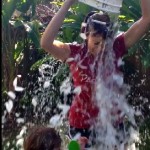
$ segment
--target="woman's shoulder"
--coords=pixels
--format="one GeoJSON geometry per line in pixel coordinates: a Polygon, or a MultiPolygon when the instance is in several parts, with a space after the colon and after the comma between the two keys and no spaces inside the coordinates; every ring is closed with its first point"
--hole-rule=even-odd
{"type": "Polygon", "coordinates": [[[73,58],[79,57],[80,59],[84,56],[87,51],[86,44],[84,43],[78,44],[80,43],[74,42],[72,43],[68,43],[68,44],[70,48],[71,54],[70,52],[70,57],[73,58]]]}
{"type": "Polygon", "coordinates": [[[113,46],[113,48],[115,52],[118,57],[122,57],[123,55],[127,53],[127,51],[125,45],[124,36],[124,32],[123,32],[119,34],[115,37],[115,38],[113,46]]]}
{"type": "Polygon", "coordinates": [[[114,49],[118,49],[119,48],[120,49],[121,48],[125,49],[125,45],[124,36],[124,32],[123,32],[121,33],[120,33],[115,37],[113,47],[114,49]]]}
{"type": "Polygon", "coordinates": [[[114,43],[116,41],[123,41],[124,39],[124,32],[120,32],[122,33],[117,34],[114,39],[114,43]]]}
{"type": "Polygon", "coordinates": [[[69,48],[73,48],[77,49],[82,47],[82,44],[75,42],[71,42],[73,43],[66,43],[71,47],[69,48]]]}
{"type": "Polygon", "coordinates": [[[69,47],[70,45],[70,50],[74,52],[75,53],[81,53],[85,51],[86,51],[87,47],[86,49],[86,44],[84,43],[80,43],[74,42],[72,43],[68,43],[69,47]]]}

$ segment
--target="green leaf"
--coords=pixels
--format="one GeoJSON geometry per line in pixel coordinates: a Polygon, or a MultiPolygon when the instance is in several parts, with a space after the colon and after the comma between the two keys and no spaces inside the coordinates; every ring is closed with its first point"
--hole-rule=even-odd
{"type": "Polygon", "coordinates": [[[76,21],[73,19],[67,19],[67,17],[64,21],[64,23],[70,23],[71,22],[72,23],[76,21]]]}
{"type": "Polygon", "coordinates": [[[119,19],[125,19],[127,17],[123,15],[119,15],[119,19]]]}
{"type": "Polygon", "coordinates": [[[126,17],[129,18],[127,17],[135,18],[136,21],[141,15],[140,5],[139,0],[124,0],[123,3],[123,7],[121,9],[121,14],[125,14],[126,17]]]}
{"type": "Polygon", "coordinates": [[[15,47],[14,58],[15,60],[19,59],[21,52],[23,51],[24,45],[23,46],[24,43],[20,41],[21,42],[16,43],[15,47]]]}
{"type": "Polygon", "coordinates": [[[40,66],[44,63],[49,60],[52,60],[54,58],[49,55],[47,55],[47,56],[39,60],[31,66],[30,70],[37,70],[39,67],[40,66]]]}
{"type": "Polygon", "coordinates": [[[40,25],[38,21],[34,20],[36,21],[33,21],[28,24],[31,30],[28,32],[29,36],[33,42],[35,44],[36,48],[40,48],[40,34],[39,29],[40,25]]]}
{"type": "Polygon", "coordinates": [[[9,0],[11,1],[7,1],[3,2],[2,11],[3,12],[2,15],[2,19],[3,27],[7,27],[8,24],[10,19],[11,19],[11,17],[16,7],[16,3],[20,0],[9,0]]]}
{"type": "Polygon", "coordinates": [[[23,26],[23,24],[24,26],[23,21],[20,20],[16,20],[13,25],[15,28],[20,27],[18,26],[23,26]]]}

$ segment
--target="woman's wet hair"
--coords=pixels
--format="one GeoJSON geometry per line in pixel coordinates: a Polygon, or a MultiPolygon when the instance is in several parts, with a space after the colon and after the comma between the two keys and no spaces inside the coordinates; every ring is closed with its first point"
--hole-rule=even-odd
{"type": "Polygon", "coordinates": [[[59,133],[53,128],[45,127],[41,126],[43,127],[37,127],[30,129],[30,131],[26,138],[25,137],[24,144],[24,150],[51,150],[60,149],[61,145],[61,139],[59,133]]]}
{"type": "Polygon", "coordinates": [[[87,34],[86,35],[90,34],[88,33],[92,31],[93,33],[94,31],[94,35],[97,34],[101,34],[105,40],[108,35],[110,24],[110,19],[108,14],[106,13],[100,13],[93,11],[89,13],[85,18],[83,24],[82,22],[81,33],[87,34]]]}

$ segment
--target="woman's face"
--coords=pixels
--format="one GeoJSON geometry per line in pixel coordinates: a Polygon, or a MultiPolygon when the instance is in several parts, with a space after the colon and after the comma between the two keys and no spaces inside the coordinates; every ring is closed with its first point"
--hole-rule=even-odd
{"type": "Polygon", "coordinates": [[[88,36],[87,35],[88,47],[88,51],[94,55],[96,55],[103,50],[105,41],[102,36],[103,35],[97,34],[96,35],[91,32],[90,32],[88,36]]]}

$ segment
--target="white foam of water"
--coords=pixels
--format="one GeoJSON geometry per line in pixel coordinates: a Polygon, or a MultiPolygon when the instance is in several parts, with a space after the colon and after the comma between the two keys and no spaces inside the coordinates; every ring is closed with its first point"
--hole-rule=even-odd
{"type": "Polygon", "coordinates": [[[49,122],[52,126],[57,127],[61,126],[63,122],[63,121],[67,116],[68,112],[70,108],[70,106],[69,105],[65,105],[59,104],[58,107],[59,108],[62,110],[60,114],[57,114],[52,117],[51,118],[49,122]]]}
{"type": "MultiPolygon", "coordinates": [[[[56,109],[54,108],[56,103],[60,100],[58,96],[60,95],[56,95],[57,89],[53,84],[52,82],[54,78],[57,74],[61,63],[54,59],[49,62],[49,64],[42,64],[39,68],[39,76],[36,84],[32,94],[32,104],[34,107],[33,109],[35,118],[37,119],[38,116],[40,116],[40,120],[36,121],[41,123],[45,122],[46,119],[47,121],[47,114],[49,118],[49,116],[51,112],[57,113],[57,107],[56,109]]],[[[57,116],[53,118],[50,121],[54,122],[54,125],[56,121],[57,123],[57,116]]]]}
{"type": "Polygon", "coordinates": [[[79,63],[78,66],[79,67],[82,69],[87,69],[87,67],[82,65],[79,63]]]}
{"type": "Polygon", "coordinates": [[[16,143],[17,146],[23,146],[24,139],[22,138],[20,139],[18,139],[16,143]]]}
{"type": "Polygon", "coordinates": [[[52,117],[51,118],[49,122],[53,127],[56,127],[61,125],[61,116],[59,115],[55,115],[52,117]]]}
{"type": "Polygon", "coordinates": [[[124,66],[124,61],[120,58],[119,57],[117,64],[118,67],[122,66],[123,64],[124,66]]]}
{"type": "Polygon", "coordinates": [[[10,142],[7,142],[8,143],[6,144],[9,148],[10,142]]]}
{"type": "Polygon", "coordinates": [[[13,107],[13,101],[12,100],[8,100],[5,104],[7,112],[10,113],[13,107]]]}
{"type": "Polygon", "coordinates": [[[142,114],[140,110],[136,110],[135,113],[136,116],[142,116],[142,114]]]}
{"type": "Polygon", "coordinates": [[[32,103],[34,107],[36,107],[38,102],[37,101],[37,97],[33,97],[32,99],[32,103]]]}
{"type": "Polygon", "coordinates": [[[81,86],[77,86],[74,90],[73,92],[78,95],[81,93],[81,86]]]}
{"type": "Polygon", "coordinates": [[[65,94],[63,95],[68,95],[71,91],[71,87],[70,78],[68,78],[64,81],[63,81],[62,85],[60,87],[60,92],[63,93],[65,94]]]}
{"type": "Polygon", "coordinates": [[[70,106],[68,105],[58,105],[58,109],[59,107],[62,111],[61,114],[65,117],[67,114],[70,108],[70,106]]]}
{"type": "Polygon", "coordinates": [[[17,86],[17,79],[21,77],[21,75],[16,75],[18,76],[14,79],[13,84],[15,91],[21,92],[24,91],[24,88],[19,86],[17,86]]]}
{"type": "Polygon", "coordinates": [[[21,75],[17,75],[17,77],[21,78],[22,76],[21,75]]]}
{"type": "Polygon", "coordinates": [[[18,117],[20,116],[20,113],[15,113],[15,116],[18,117]]]}
{"type": "Polygon", "coordinates": [[[46,112],[49,112],[50,110],[50,108],[48,107],[46,107],[46,112]]]}
{"type": "Polygon", "coordinates": [[[80,132],[79,134],[78,132],[73,138],[72,140],[78,140],[81,136],[80,132]]]}
{"type": "Polygon", "coordinates": [[[42,80],[42,78],[40,77],[38,77],[38,81],[41,82],[42,80]]]}
{"type": "Polygon", "coordinates": [[[11,99],[15,99],[16,97],[15,93],[11,91],[10,91],[7,93],[8,95],[11,99]]]}
{"type": "Polygon", "coordinates": [[[22,138],[25,133],[26,133],[27,127],[25,126],[23,126],[20,132],[16,137],[18,139],[22,138]]]}
{"type": "Polygon", "coordinates": [[[4,117],[3,115],[1,119],[2,123],[3,125],[6,121],[5,115],[4,117]]]}
{"type": "Polygon", "coordinates": [[[15,86],[15,91],[21,92],[25,90],[24,89],[23,87],[15,86]]]}
{"type": "Polygon", "coordinates": [[[23,123],[25,122],[24,118],[17,118],[16,120],[18,124],[23,123]]]}
{"type": "Polygon", "coordinates": [[[116,82],[119,86],[120,88],[123,84],[123,76],[117,74],[113,74],[113,78],[114,82],[116,82]]]}
{"type": "MultiPolygon", "coordinates": [[[[114,56],[111,49],[111,44],[112,40],[106,46],[106,51],[109,50],[107,54],[105,59],[104,64],[99,64],[99,69],[96,82],[96,95],[95,95],[98,107],[100,108],[100,112],[98,118],[98,120],[95,125],[97,130],[97,142],[100,143],[99,148],[100,149],[106,150],[110,150],[114,149],[115,144],[119,149],[119,150],[124,149],[124,144],[122,146],[116,138],[117,135],[121,141],[122,139],[125,144],[127,140],[129,142],[134,142],[134,141],[138,136],[138,130],[136,133],[136,130],[131,127],[128,128],[130,136],[125,136],[125,132],[120,130],[118,131],[116,127],[114,125],[119,123],[124,122],[124,116],[126,116],[128,121],[135,126],[136,126],[135,119],[134,117],[135,113],[134,109],[127,103],[126,96],[128,93],[128,86],[124,84],[123,77],[122,73],[120,72],[118,73],[115,71],[114,56]],[[110,71],[109,75],[105,75],[105,71],[110,71]],[[121,113],[117,112],[121,111],[121,113]]],[[[123,64],[119,59],[118,64],[119,66],[123,64]]]]}
{"type": "Polygon", "coordinates": [[[65,61],[68,62],[74,61],[74,58],[69,58],[65,61]]]}
{"type": "Polygon", "coordinates": [[[135,140],[136,142],[140,140],[139,138],[139,134],[138,130],[135,130],[132,126],[130,129],[131,137],[131,139],[129,139],[129,143],[132,144],[135,140]]]}
{"type": "Polygon", "coordinates": [[[16,137],[17,141],[16,142],[16,146],[18,146],[20,150],[23,150],[24,136],[25,135],[27,131],[27,127],[25,126],[23,126],[20,132],[16,137]]]}
{"type": "Polygon", "coordinates": [[[45,81],[43,87],[44,88],[48,88],[50,85],[50,81],[45,81]]]}
{"type": "Polygon", "coordinates": [[[17,85],[17,77],[16,77],[13,82],[13,86],[16,87],[17,85]]]}

